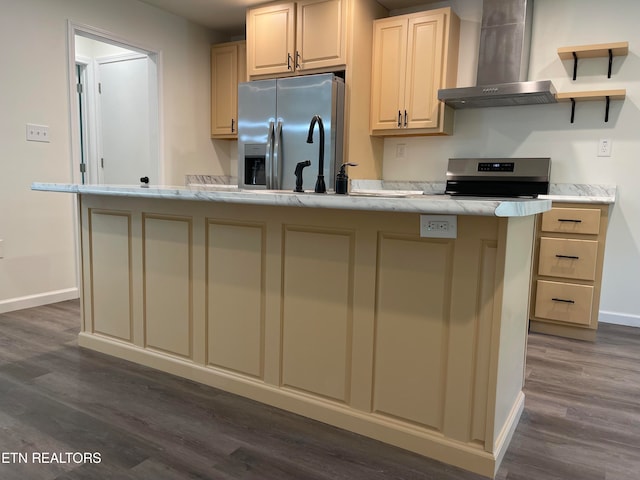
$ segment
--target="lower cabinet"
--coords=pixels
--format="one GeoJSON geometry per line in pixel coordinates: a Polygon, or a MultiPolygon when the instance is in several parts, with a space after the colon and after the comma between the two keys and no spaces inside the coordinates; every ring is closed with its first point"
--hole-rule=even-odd
{"type": "Polygon", "coordinates": [[[554,202],[552,210],[538,216],[536,230],[536,238],[532,276],[530,324],[531,331],[584,340],[594,340],[597,328],[604,252],[609,206],[559,203],[554,202]]]}

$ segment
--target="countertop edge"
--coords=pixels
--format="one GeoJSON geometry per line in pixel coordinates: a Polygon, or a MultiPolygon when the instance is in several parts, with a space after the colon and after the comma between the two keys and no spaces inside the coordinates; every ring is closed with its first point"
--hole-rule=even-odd
{"type": "Polygon", "coordinates": [[[408,213],[468,215],[509,217],[529,216],[549,210],[551,206],[551,200],[541,199],[466,198],[431,195],[425,195],[401,197],[375,197],[327,194],[295,194],[291,192],[237,191],[192,188],[177,186],[155,186],[145,187],[130,185],[87,185],[33,182],[30,188],[35,191],[42,191],[94,195],[198,201],[275,206],[318,208],[408,213]]]}

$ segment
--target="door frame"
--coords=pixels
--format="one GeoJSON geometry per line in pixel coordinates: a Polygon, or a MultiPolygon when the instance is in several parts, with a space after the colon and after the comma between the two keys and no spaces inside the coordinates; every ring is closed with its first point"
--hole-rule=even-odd
{"type": "MultiPolygon", "coordinates": [[[[156,100],[157,111],[156,140],[154,148],[156,155],[156,163],[155,173],[159,184],[163,184],[165,175],[164,162],[164,152],[162,146],[164,142],[163,125],[162,96],[162,54],[158,51],[120,37],[109,32],[86,25],[78,24],[68,20],[68,88],[70,131],[70,142],[72,182],[79,184],[83,181],[79,166],[81,161],[81,153],[80,122],[77,114],[78,110],[78,103],[76,87],[76,63],[82,63],[82,59],[76,59],[75,36],[78,35],[102,42],[122,47],[149,57],[151,61],[150,63],[155,65],[155,75],[150,75],[150,93],[156,100]]],[[[89,131],[94,133],[93,138],[90,138],[90,150],[98,151],[98,147],[95,143],[99,137],[95,125],[89,125],[89,131]]],[[[88,178],[93,182],[97,182],[98,178],[97,172],[91,172],[88,178]]],[[[95,119],[95,111],[88,116],[95,119]]],[[[86,167],[91,171],[91,166],[86,167]]],[[[95,107],[95,102],[91,102],[95,107]]]]}
{"type": "MultiPolygon", "coordinates": [[[[150,80],[151,93],[156,97],[157,119],[156,151],[157,157],[157,176],[159,184],[163,184],[165,176],[164,161],[164,134],[163,109],[161,100],[163,96],[163,88],[162,75],[163,67],[162,52],[153,49],[97,28],[67,20],[67,46],[68,106],[70,153],[70,161],[71,179],[74,184],[82,184],[82,178],[80,170],[81,154],[80,121],[78,113],[79,106],[77,96],[76,65],[85,59],[80,58],[76,59],[75,53],[76,49],[75,40],[76,35],[87,37],[99,41],[115,45],[147,55],[155,66],[155,82],[150,80]]],[[[80,253],[80,244],[79,199],[74,198],[72,202],[76,267],[76,286],[81,292],[82,264],[80,253]]],[[[90,148],[98,149],[95,140],[90,148]]],[[[91,74],[95,74],[95,69],[91,67],[91,74]]],[[[94,126],[89,126],[89,130],[94,129],[94,126]]],[[[84,306],[80,305],[83,313],[84,306]]],[[[94,178],[97,180],[97,172],[94,178]]]]}

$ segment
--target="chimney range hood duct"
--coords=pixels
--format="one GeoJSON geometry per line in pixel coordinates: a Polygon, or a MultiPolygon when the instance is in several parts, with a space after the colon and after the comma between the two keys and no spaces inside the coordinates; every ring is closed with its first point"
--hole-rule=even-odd
{"type": "Polygon", "coordinates": [[[476,86],[472,87],[442,89],[438,91],[438,98],[454,109],[556,103],[555,89],[550,80],[536,81],[527,81],[529,60],[533,0],[483,0],[483,9],[476,86]]]}

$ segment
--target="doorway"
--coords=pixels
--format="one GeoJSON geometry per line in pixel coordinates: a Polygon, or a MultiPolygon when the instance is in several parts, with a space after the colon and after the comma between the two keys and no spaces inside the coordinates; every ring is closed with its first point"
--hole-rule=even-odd
{"type": "Polygon", "coordinates": [[[72,83],[70,96],[72,117],[73,175],[74,183],[109,184],[139,184],[141,177],[148,177],[153,184],[162,184],[162,172],[160,159],[159,118],[158,53],[116,38],[110,34],[87,27],[69,24],[69,54],[72,83]]]}

